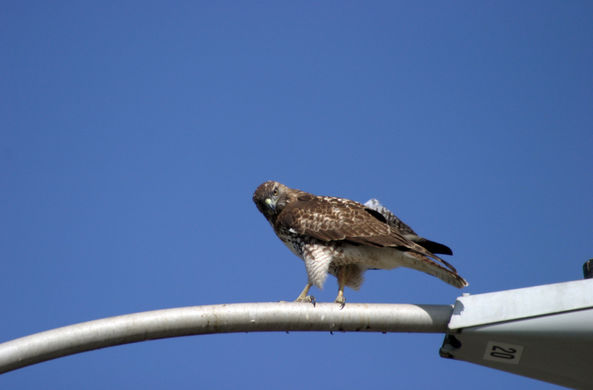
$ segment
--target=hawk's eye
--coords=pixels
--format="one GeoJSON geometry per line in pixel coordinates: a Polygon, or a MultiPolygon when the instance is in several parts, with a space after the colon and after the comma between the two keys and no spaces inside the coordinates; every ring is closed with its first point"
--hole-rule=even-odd
{"type": "Polygon", "coordinates": [[[278,196],[278,189],[276,188],[274,188],[272,192],[274,196],[278,196]]]}

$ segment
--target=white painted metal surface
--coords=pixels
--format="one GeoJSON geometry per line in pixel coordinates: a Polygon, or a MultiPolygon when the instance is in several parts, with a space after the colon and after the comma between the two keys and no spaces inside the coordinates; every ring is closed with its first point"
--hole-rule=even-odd
{"type": "Polygon", "coordinates": [[[0,373],[59,357],[110,346],[162,338],[214,333],[280,331],[321,331],[406,332],[445,333],[452,311],[452,305],[372,304],[347,303],[342,310],[336,303],[318,303],[314,306],[308,303],[278,302],[274,303],[249,303],[187,307],[136,313],[81,323],[34,334],[0,344],[0,373]]]}
{"type": "Polygon", "coordinates": [[[588,279],[552,284],[473,295],[467,295],[457,298],[449,327],[451,329],[455,329],[513,320],[593,307],[593,279],[588,279]]]}
{"type": "Polygon", "coordinates": [[[593,389],[593,279],[585,280],[468,296],[458,298],[449,326],[450,330],[439,353],[444,357],[466,361],[568,387],[582,389],[593,389]]]}

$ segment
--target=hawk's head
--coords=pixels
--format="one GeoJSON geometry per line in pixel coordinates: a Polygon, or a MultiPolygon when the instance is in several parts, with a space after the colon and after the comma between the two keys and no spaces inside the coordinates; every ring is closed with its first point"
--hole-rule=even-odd
{"type": "Polygon", "coordinates": [[[255,191],[253,196],[253,200],[260,212],[269,220],[274,219],[288,203],[291,190],[284,185],[275,181],[267,181],[259,186],[255,191]]]}

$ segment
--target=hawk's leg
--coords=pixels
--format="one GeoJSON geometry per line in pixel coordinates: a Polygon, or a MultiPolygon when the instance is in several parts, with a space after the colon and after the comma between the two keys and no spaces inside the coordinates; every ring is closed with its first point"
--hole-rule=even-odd
{"type": "Polygon", "coordinates": [[[339,285],[338,294],[335,300],[336,303],[340,304],[341,309],[345,306],[346,300],[343,293],[346,281],[346,267],[340,267],[338,270],[337,274],[338,284],[339,285]]]}
{"type": "Polygon", "coordinates": [[[312,285],[311,283],[307,283],[303,290],[302,291],[296,299],[295,302],[304,302],[313,303],[314,306],[315,304],[315,298],[312,296],[308,295],[308,293],[312,285]]]}

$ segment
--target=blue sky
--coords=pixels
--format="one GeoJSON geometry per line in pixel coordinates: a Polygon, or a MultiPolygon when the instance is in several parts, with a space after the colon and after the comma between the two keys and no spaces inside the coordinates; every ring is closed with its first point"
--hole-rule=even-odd
{"type": "MultiPolygon", "coordinates": [[[[308,192],[346,197],[363,202],[375,196],[422,235],[450,246],[455,254],[450,260],[470,283],[466,291],[472,294],[580,279],[582,263],[592,256],[593,200],[592,3],[586,1],[412,2],[60,2],[5,2],[0,13],[0,189],[0,254],[3,266],[0,281],[4,318],[0,323],[0,342],[73,323],[133,312],[181,306],[294,299],[306,281],[304,266],[277,238],[250,200],[255,187],[271,178],[308,192]]],[[[245,388],[328,389],[452,386],[458,389],[552,388],[556,386],[437,356],[443,335],[262,333],[189,337],[125,345],[54,360],[0,376],[1,388],[245,388]]],[[[348,302],[451,304],[461,292],[425,274],[403,270],[369,272],[360,292],[345,291],[348,302]]],[[[313,294],[321,301],[334,300],[337,285],[333,278],[313,294]]]]}

